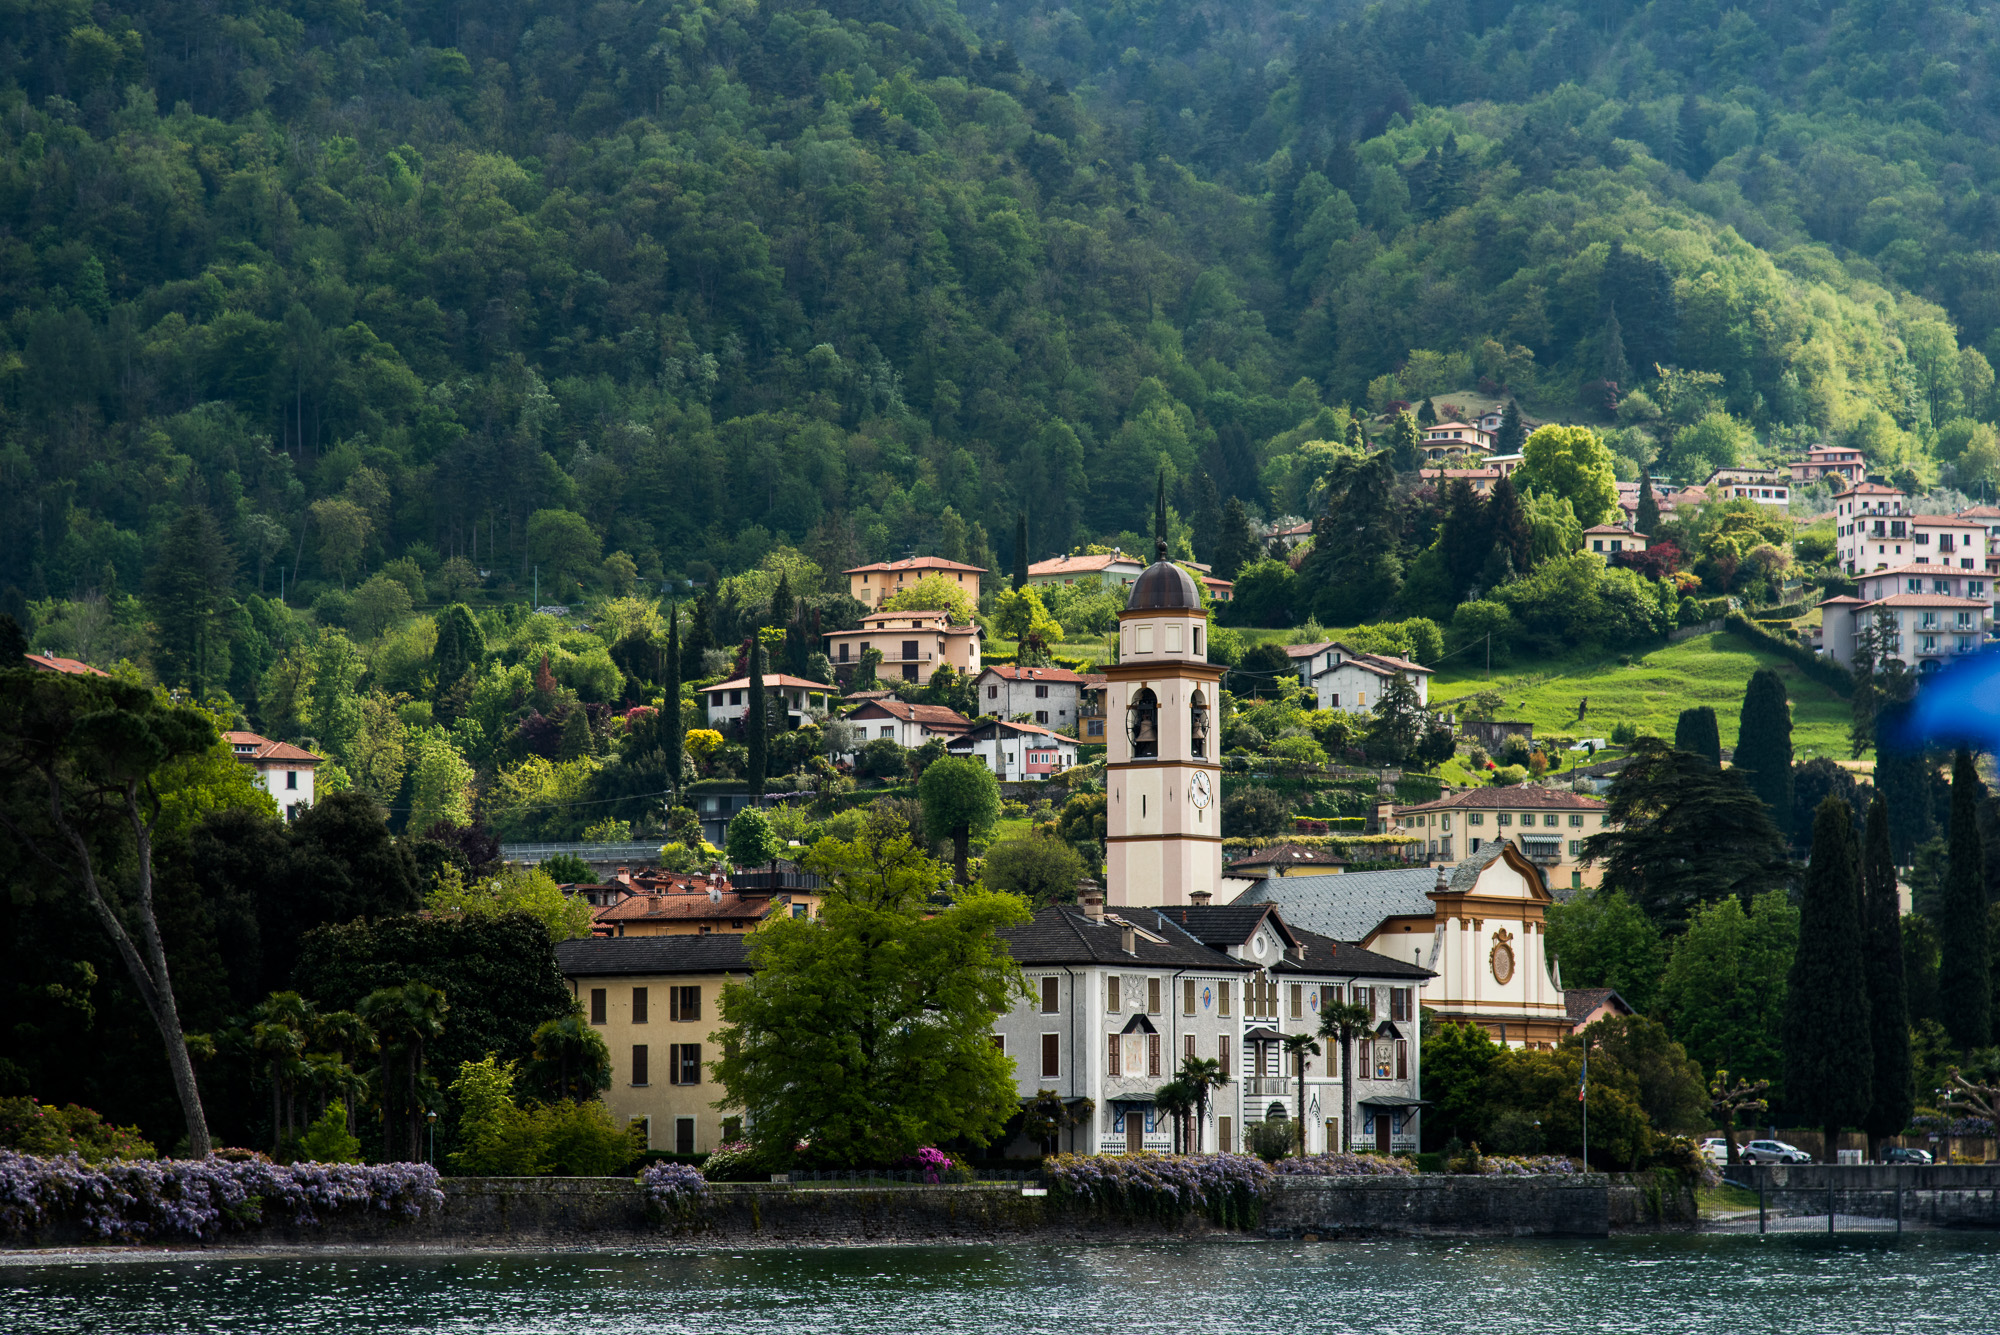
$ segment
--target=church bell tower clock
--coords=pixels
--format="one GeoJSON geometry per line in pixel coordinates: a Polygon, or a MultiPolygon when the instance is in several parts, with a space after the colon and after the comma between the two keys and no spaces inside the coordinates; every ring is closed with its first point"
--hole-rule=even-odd
{"type": "Polygon", "coordinates": [[[1136,579],[1120,618],[1118,663],[1107,668],[1107,898],[1109,905],[1147,906],[1188,904],[1193,893],[1218,891],[1221,878],[1220,775],[1217,721],[1221,668],[1207,663],[1207,618],[1192,576],[1166,559],[1164,544],[1159,544],[1156,561],[1136,579]]]}

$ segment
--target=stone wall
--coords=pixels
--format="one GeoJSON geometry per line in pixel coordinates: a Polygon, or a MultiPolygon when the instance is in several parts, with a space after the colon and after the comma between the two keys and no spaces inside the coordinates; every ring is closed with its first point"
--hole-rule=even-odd
{"type": "Polygon", "coordinates": [[[1611,1232],[1610,1183],[1603,1173],[1566,1177],[1514,1177],[1455,1175],[1427,1175],[1404,1178],[1283,1178],[1266,1219],[1266,1232],[1280,1236],[1324,1238],[1393,1235],[1430,1237],[1468,1235],[1603,1237],[1611,1232]]]}
{"type": "Polygon", "coordinates": [[[1796,1214],[1825,1215],[1830,1195],[1836,1213],[1895,1219],[1899,1210],[1906,1224],[1966,1228],[2000,1228],[2000,1165],[1738,1165],[1732,1172],[1733,1179],[1762,1192],[1767,1211],[1774,1216],[1796,1214]]]}

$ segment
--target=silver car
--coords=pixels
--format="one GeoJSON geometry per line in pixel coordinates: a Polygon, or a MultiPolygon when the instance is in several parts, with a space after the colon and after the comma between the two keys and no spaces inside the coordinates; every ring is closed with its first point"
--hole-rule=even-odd
{"type": "Polygon", "coordinates": [[[1740,1157],[1745,1162],[1756,1164],[1810,1164],[1815,1161],[1810,1154],[1786,1142],[1768,1139],[1751,1140],[1740,1151],[1740,1157]]]}

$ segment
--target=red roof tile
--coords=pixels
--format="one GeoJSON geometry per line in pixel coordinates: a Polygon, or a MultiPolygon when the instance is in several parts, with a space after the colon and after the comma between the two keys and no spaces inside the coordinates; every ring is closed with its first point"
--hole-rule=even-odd
{"type": "Polygon", "coordinates": [[[77,660],[58,656],[28,653],[23,658],[30,664],[40,669],[70,675],[110,676],[107,672],[77,660]]]}

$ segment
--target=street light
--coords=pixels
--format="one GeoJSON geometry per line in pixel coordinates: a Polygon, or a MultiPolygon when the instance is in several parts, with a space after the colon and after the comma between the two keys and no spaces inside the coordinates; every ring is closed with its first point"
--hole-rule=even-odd
{"type": "Polygon", "coordinates": [[[437,1112],[433,1109],[426,1112],[426,1120],[429,1140],[427,1152],[427,1163],[434,1164],[435,1134],[435,1123],[437,1119],[437,1112]]]}

